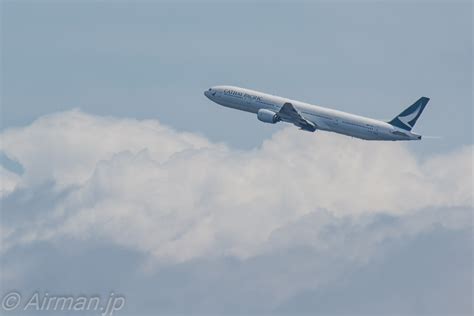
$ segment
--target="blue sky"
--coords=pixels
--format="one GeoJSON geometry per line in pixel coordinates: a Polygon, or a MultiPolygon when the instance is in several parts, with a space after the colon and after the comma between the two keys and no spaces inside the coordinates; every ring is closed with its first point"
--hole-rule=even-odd
{"type": "Polygon", "coordinates": [[[117,4],[105,3],[4,3],[2,21],[3,111],[2,128],[27,124],[42,114],[77,108],[93,114],[141,118],[155,118],[178,129],[201,133],[214,140],[245,148],[257,146],[278,128],[256,124],[249,115],[220,108],[203,97],[202,91],[215,84],[231,84],[252,88],[376,118],[390,119],[423,94],[432,98],[429,106],[416,128],[424,134],[445,138],[414,146],[414,150],[436,152],[472,142],[472,33],[470,4],[460,2],[430,4],[426,2],[406,3],[300,3],[256,4],[232,2],[222,5],[212,2],[178,4],[161,1],[117,4]]]}
{"type": "Polygon", "coordinates": [[[81,294],[107,296],[111,291],[126,296],[126,307],[115,315],[255,314],[368,315],[472,315],[473,253],[472,2],[301,2],[297,3],[203,2],[5,2],[1,3],[2,49],[0,204],[0,295],[16,290],[25,298],[36,290],[58,295],[81,294]],[[414,130],[422,134],[443,137],[419,142],[368,142],[325,132],[304,133],[291,126],[262,124],[253,115],[218,106],[204,97],[203,90],[218,84],[236,85],[380,119],[390,119],[423,95],[432,98],[414,130]]]}

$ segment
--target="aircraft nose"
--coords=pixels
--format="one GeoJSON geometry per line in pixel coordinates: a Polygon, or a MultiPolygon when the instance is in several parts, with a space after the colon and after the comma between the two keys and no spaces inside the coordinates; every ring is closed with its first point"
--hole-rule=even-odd
{"type": "Polygon", "coordinates": [[[215,89],[211,88],[207,89],[209,90],[204,91],[204,95],[208,98],[212,100],[212,97],[215,96],[215,95],[217,91],[215,89]]]}

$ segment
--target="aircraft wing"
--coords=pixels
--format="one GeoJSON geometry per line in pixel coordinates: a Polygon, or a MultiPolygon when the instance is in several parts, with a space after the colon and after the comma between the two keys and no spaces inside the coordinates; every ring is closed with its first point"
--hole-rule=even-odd
{"type": "Polygon", "coordinates": [[[279,112],[277,113],[279,118],[284,121],[292,123],[297,126],[301,128],[303,130],[314,132],[316,129],[316,125],[310,121],[305,119],[295,108],[291,103],[285,103],[281,108],[279,112]]]}

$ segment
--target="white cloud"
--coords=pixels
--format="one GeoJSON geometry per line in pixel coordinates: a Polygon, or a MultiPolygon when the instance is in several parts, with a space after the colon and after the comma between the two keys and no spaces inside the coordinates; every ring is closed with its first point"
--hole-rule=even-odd
{"type": "Polygon", "coordinates": [[[0,197],[10,194],[16,187],[20,179],[20,177],[16,174],[6,169],[2,166],[0,166],[0,197]]]}
{"type": "Polygon", "coordinates": [[[167,159],[174,153],[190,148],[197,148],[209,146],[209,142],[204,138],[188,133],[178,133],[154,120],[140,121],[123,119],[119,120],[112,118],[87,115],[76,110],[42,117],[37,120],[30,126],[23,128],[11,129],[2,133],[2,140],[1,149],[5,151],[11,159],[20,162],[26,171],[22,178],[22,185],[27,187],[53,180],[59,188],[79,184],[88,179],[99,161],[110,159],[113,155],[122,151],[128,151],[136,153],[146,147],[153,154],[154,160],[161,162],[167,159]]]}
{"type": "MultiPolygon", "coordinates": [[[[424,208],[472,207],[472,145],[420,162],[403,143],[385,143],[369,142],[318,132],[314,134],[302,132],[290,127],[276,133],[260,147],[249,151],[238,151],[193,134],[177,132],[152,120],[143,121],[98,117],[74,111],[42,117],[29,126],[5,131],[2,135],[2,152],[22,165],[25,172],[15,180],[17,190],[34,190],[52,182],[57,198],[41,217],[19,227],[9,227],[9,233],[3,235],[3,248],[37,240],[54,241],[65,237],[81,240],[102,239],[150,254],[157,260],[179,262],[201,257],[229,255],[248,258],[265,252],[275,233],[305,219],[307,215],[327,213],[334,218],[354,218],[381,213],[402,217],[410,216],[424,208]]],[[[315,248],[328,246],[327,240],[321,240],[310,233],[297,238],[287,238],[275,244],[297,244],[304,240],[315,248]]],[[[365,254],[361,261],[367,260],[371,252],[368,245],[393,234],[389,229],[367,236],[372,242],[360,242],[358,253],[365,254]]],[[[421,231],[434,222],[425,219],[414,231],[421,231]]],[[[10,192],[14,186],[9,184],[1,192],[10,192]]],[[[463,225],[465,218],[460,217],[455,223],[463,225]]],[[[2,212],[15,212],[11,208],[2,212]]]]}

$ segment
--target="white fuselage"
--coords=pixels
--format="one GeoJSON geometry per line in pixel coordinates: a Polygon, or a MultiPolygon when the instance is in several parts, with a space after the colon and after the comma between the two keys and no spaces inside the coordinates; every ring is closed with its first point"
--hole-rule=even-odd
{"type": "Polygon", "coordinates": [[[409,131],[398,128],[386,122],[327,108],[264,93],[234,86],[216,86],[211,88],[204,93],[209,99],[221,105],[239,110],[256,113],[261,109],[266,109],[277,113],[285,103],[291,103],[301,114],[306,119],[315,124],[318,129],[337,133],[367,140],[418,140],[422,137],[409,131]]]}

